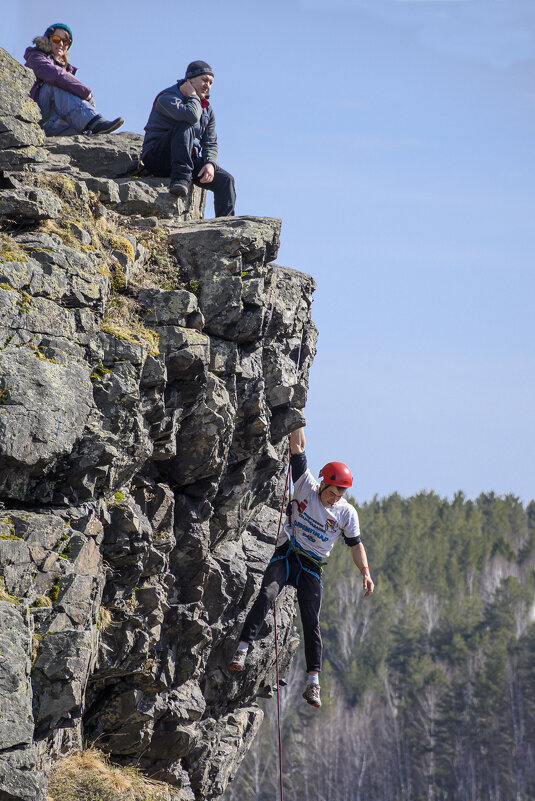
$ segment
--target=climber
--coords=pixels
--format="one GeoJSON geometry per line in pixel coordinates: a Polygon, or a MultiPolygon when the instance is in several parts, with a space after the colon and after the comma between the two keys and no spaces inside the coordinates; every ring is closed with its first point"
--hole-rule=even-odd
{"type": "Polygon", "coordinates": [[[214,76],[213,70],[206,62],[198,60],[189,64],[184,78],[156,95],[146,126],[141,159],[146,169],[154,175],[171,178],[169,192],[178,197],[186,197],[191,182],[214,193],[215,217],[234,216],[236,196],[233,176],[217,165],[218,152],[214,113],[208,99],[214,76]]]}
{"type": "Polygon", "coordinates": [[[374,590],[364,546],[361,541],[358,516],[354,507],[343,498],[346,489],[352,486],[352,473],[344,463],[330,462],[320,470],[321,483],[315,480],[307,467],[304,428],[291,433],[290,442],[292,476],[294,483],[294,495],[288,507],[288,521],[278,538],[273,556],[265,572],[260,590],[244,623],[236,653],[228,668],[233,671],[243,671],[249,645],[256,639],[269,609],[284,586],[288,583],[296,588],[303,628],[307,675],[307,682],[303,697],[312,707],[321,707],[319,677],[322,658],[322,644],[319,620],[322,592],[321,569],[340,535],[350,548],[353,561],[362,574],[364,595],[369,596],[374,590]]]}
{"type": "Polygon", "coordinates": [[[27,66],[35,72],[36,79],[29,94],[38,104],[42,115],[40,124],[47,136],[68,136],[80,133],[90,134],[111,133],[124,124],[123,118],[119,117],[112,121],[108,121],[96,111],[91,89],[79,81],[75,76],[77,69],[68,62],[68,52],[72,44],[73,38],[71,29],[63,23],[55,23],[47,28],[43,36],[36,36],[33,41],[35,46],[27,48],[24,55],[27,66]]]}

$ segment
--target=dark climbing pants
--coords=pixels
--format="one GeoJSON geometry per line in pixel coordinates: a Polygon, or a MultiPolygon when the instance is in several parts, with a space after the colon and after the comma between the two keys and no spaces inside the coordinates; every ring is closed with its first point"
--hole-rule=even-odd
{"type": "Polygon", "coordinates": [[[214,193],[214,211],[216,217],[233,216],[235,212],[236,195],[233,176],[215,164],[214,180],[209,183],[201,183],[197,176],[204,163],[202,159],[194,157],[193,153],[194,145],[194,130],[192,125],[182,122],[176,122],[160,140],[157,145],[143,155],[143,162],[146,168],[154,175],[179,180],[193,181],[195,185],[214,193]]]}
{"type": "MultiPolygon", "coordinates": [[[[287,558],[281,558],[271,562],[266,569],[260,590],[247,617],[243,627],[240,640],[251,643],[256,640],[268,611],[283,588],[287,584],[296,588],[303,629],[307,671],[321,671],[322,653],[322,642],[319,622],[322,594],[320,579],[306,570],[313,570],[316,574],[320,574],[320,569],[300,554],[300,564],[295,553],[290,550],[287,558]]],[[[289,546],[283,545],[275,550],[274,557],[281,556],[288,551],[289,546]]]]}

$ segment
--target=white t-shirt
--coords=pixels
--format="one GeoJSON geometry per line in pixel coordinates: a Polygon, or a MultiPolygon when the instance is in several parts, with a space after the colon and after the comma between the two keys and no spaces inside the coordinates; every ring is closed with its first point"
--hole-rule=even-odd
{"type": "Polygon", "coordinates": [[[292,503],[292,525],[287,522],[276,544],[281,545],[287,540],[287,536],[294,536],[298,545],[312,556],[323,560],[328,557],[336,540],[341,536],[352,545],[360,542],[360,529],[357,511],[343,497],[330,507],[325,507],[320,501],[318,491],[320,484],[307,468],[294,485],[293,499],[299,503],[292,503]],[[350,542],[356,538],[357,542],[350,542]]]}

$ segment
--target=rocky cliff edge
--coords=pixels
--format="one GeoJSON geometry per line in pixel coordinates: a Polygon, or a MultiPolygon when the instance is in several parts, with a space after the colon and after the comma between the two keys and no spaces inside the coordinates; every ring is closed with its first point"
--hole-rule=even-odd
{"type": "MultiPolygon", "coordinates": [[[[133,764],[169,785],[170,799],[219,799],[254,736],[263,716],[254,699],[273,693],[274,671],[273,629],[269,620],[251,656],[251,669],[237,678],[226,670],[247,606],[256,591],[274,539],[283,490],[288,433],[300,425],[317,333],[309,315],[314,282],[309,276],[274,264],[279,243],[280,220],[249,217],[202,220],[204,196],[196,187],[183,202],[170,197],[164,180],[135,176],[141,137],[133,134],[43,140],[37,107],[27,96],[32,79],[28,71],[0,49],[0,676],[0,797],[6,801],[46,801],[47,772],[59,757],[94,741],[118,763],[133,764]]],[[[280,635],[283,670],[296,646],[291,598],[280,605],[280,635]]]]}

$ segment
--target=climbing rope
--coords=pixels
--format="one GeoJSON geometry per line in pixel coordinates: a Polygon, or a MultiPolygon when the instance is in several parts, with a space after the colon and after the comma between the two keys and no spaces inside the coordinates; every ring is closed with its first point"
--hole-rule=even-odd
{"type": "MultiPolygon", "coordinates": [[[[284,801],[283,775],[282,760],[282,736],[281,717],[280,694],[279,667],[276,602],[276,598],[273,605],[274,623],[275,655],[276,677],[277,711],[278,744],[279,758],[280,799],[280,801],[284,801]]],[[[291,484],[291,465],[289,461],[286,477],[284,492],[280,512],[275,546],[277,544],[281,528],[283,513],[286,506],[286,500],[291,484]]],[[[303,331],[302,329],[296,365],[296,379],[298,378],[300,366],[303,337],[303,331]]]]}
{"type": "MultiPolygon", "coordinates": [[[[276,677],[277,713],[278,737],[279,763],[280,793],[280,800],[284,801],[283,779],[282,760],[282,742],[281,719],[280,694],[279,668],[278,647],[277,617],[276,606],[276,598],[273,605],[274,623],[275,655],[276,677]]],[[[285,506],[287,494],[289,487],[290,479],[291,465],[289,464],[287,469],[285,486],[279,518],[278,528],[275,543],[276,544],[278,540],[280,532],[283,513],[285,506]]]]}

